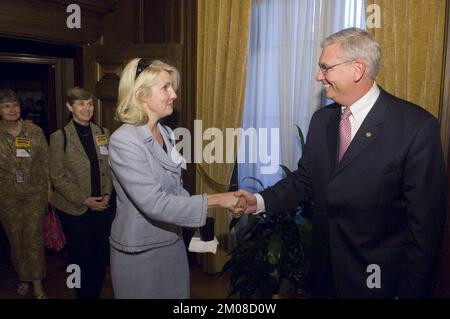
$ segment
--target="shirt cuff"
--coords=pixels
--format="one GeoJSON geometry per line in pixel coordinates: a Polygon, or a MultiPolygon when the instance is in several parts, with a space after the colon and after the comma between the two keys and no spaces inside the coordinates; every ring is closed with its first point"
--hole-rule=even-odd
{"type": "Polygon", "coordinates": [[[265,205],[263,197],[258,193],[253,194],[255,195],[257,203],[256,212],[253,214],[258,214],[262,212],[265,212],[265,205]]]}

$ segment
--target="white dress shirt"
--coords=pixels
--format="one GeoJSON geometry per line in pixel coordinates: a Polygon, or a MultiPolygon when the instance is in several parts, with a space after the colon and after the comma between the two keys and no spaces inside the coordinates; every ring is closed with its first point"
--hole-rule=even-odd
{"type": "MultiPolygon", "coordinates": [[[[380,95],[380,91],[376,83],[374,81],[372,88],[362,97],[350,106],[352,114],[349,118],[351,127],[351,139],[353,139],[364,120],[371,109],[380,95]]],[[[260,213],[265,211],[265,204],[263,198],[259,193],[255,193],[257,204],[256,214],[260,213]]],[[[344,106],[342,106],[341,113],[344,109],[344,106]]]]}

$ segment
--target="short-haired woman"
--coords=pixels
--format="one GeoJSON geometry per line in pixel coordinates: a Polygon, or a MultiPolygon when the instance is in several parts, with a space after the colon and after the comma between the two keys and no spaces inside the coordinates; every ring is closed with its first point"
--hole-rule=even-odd
{"type": "Polygon", "coordinates": [[[28,294],[31,282],[33,286],[34,296],[38,299],[48,299],[41,282],[45,276],[45,255],[43,235],[43,220],[47,203],[50,199],[48,171],[48,145],[41,128],[28,121],[24,121],[20,119],[21,108],[15,92],[9,89],[1,89],[0,94],[0,207],[0,219],[10,243],[13,266],[19,277],[18,293],[23,296],[28,294]]]}
{"type": "Polygon", "coordinates": [[[71,263],[79,265],[81,272],[81,287],[76,289],[77,299],[99,299],[104,281],[105,271],[109,258],[109,244],[108,240],[112,215],[109,206],[109,201],[112,188],[112,183],[110,169],[108,162],[108,148],[109,134],[108,130],[91,122],[94,113],[93,94],[83,88],[75,87],[67,91],[66,98],[66,107],[72,113],[72,118],[64,128],[53,133],[50,138],[50,174],[54,190],[53,204],[58,212],[67,241],[69,255],[71,263]]]}
{"type": "Polygon", "coordinates": [[[110,144],[110,160],[117,197],[117,209],[111,232],[111,269],[115,298],[190,298],[189,270],[185,246],[182,237],[181,227],[202,227],[205,223],[208,207],[222,207],[233,209],[238,199],[231,193],[208,195],[204,194],[191,196],[182,186],[181,174],[182,162],[180,156],[173,144],[173,132],[158,122],[163,118],[173,113],[176,91],[180,80],[179,73],[174,67],[160,61],[149,62],[143,59],[132,59],[123,70],[119,85],[117,117],[124,124],[112,134],[110,144]]]}

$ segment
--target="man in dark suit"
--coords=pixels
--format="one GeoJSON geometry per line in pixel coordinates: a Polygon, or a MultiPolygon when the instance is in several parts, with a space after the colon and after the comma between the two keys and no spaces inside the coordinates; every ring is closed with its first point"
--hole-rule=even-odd
{"type": "Polygon", "coordinates": [[[416,105],[393,96],[376,85],[375,80],[379,67],[380,55],[379,45],[371,35],[361,29],[351,28],[333,34],[323,42],[316,80],[322,82],[327,97],[336,102],[316,112],[311,119],[306,145],[296,171],[257,195],[241,190],[237,193],[247,202],[246,214],[266,211],[269,216],[297,206],[301,200],[311,197],[314,202],[313,227],[311,254],[311,281],[315,296],[338,298],[422,298],[430,295],[434,268],[440,245],[446,213],[446,177],[438,121],[428,112],[416,105]]]}

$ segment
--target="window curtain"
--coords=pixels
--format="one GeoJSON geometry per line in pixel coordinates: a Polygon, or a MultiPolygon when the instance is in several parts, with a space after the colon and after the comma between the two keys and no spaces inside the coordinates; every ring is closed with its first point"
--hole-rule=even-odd
{"type": "MultiPolygon", "coordinates": [[[[196,118],[202,121],[203,131],[215,127],[225,133],[227,128],[241,127],[244,99],[250,18],[251,0],[198,0],[198,26],[197,69],[196,118]]],[[[219,241],[219,245],[216,254],[202,254],[199,258],[204,270],[210,273],[220,272],[231,248],[231,240],[228,229],[230,217],[228,212],[223,209],[210,209],[208,214],[215,219],[215,234],[219,241]]],[[[209,159],[203,158],[202,163],[197,164],[196,179],[196,194],[224,192],[228,190],[234,164],[205,163],[209,159]]],[[[216,154],[225,161],[225,153],[233,151],[224,147],[222,151],[216,148],[216,154]]],[[[206,141],[203,146],[211,143],[214,141],[206,141]]]]}
{"type": "MultiPolygon", "coordinates": [[[[273,160],[279,159],[279,164],[285,165],[292,170],[296,168],[301,152],[300,143],[298,139],[296,125],[300,126],[306,136],[307,131],[312,114],[326,103],[322,91],[322,84],[314,81],[318,69],[317,65],[321,52],[320,42],[327,36],[341,29],[352,26],[365,27],[365,8],[363,0],[310,0],[306,1],[288,0],[253,0],[246,89],[243,129],[256,128],[279,129],[279,134],[271,134],[267,137],[268,153],[273,160]]],[[[263,182],[265,187],[272,185],[283,176],[281,169],[272,174],[262,174],[262,167],[267,166],[258,159],[257,163],[250,163],[247,154],[251,146],[248,138],[242,141],[239,152],[242,157],[247,155],[247,163],[239,163],[238,172],[240,187],[252,191],[257,191],[261,189],[257,182],[244,177],[256,177],[263,182]]],[[[259,131],[258,139],[264,138],[263,132],[259,131]]],[[[257,148],[261,152],[261,145],[257,148]]]]}
{"type": "Polygon", "coordinates": [[[382,52],[380,71],[376,81],[386,90],[397,96],[417,104],[421,106],[439,118],[440,108],[441,84],[443,76],[443,66],[446,0],[395,0],[367,0],[366,5],[376,4],[381,12],[381,27],[367,30],[372,33],[380,44],[382,52]]]}

